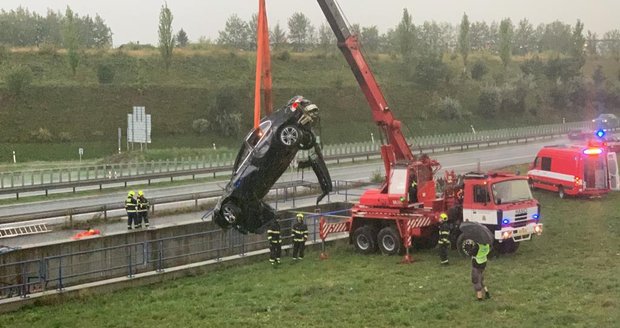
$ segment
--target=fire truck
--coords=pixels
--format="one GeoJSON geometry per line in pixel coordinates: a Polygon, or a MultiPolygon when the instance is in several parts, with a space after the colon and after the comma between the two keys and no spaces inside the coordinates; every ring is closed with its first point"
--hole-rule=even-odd
{"type": "MultiPolygon", "coordinates": [[[[378,250],[387,255],[406,253],[404,261],[410,261],[409,250],[411,245],[421,248],[431,248],[436,245],[438,238],[437,228],[440,214],[445,212],[456,226],[464,220],[483,223],[493,232],[496,240],[510,247],[501,247],[507,251],[515,251],[519,241],[529,240],[533,234],[542,232],[539,203],[531,196],[527,178],[508,174],[484,174],[476,173],[466,174],[459,184],[453,171],[445,174],[446,188],[437,196],[435,176],[441,167],[437,161],[425,155],[414,156],[401,130],[401,122],[396,120],[374,76],[363,55],[357,36],[351,33],[335,0],[317,0],[337,39],[339,48],[346,59],[370,107],[373,119],[379,128],[382,143],[381,153],[385,170],[385,180],[381,188],[365,190],[358,203],[352,207],[350,217],[344,222],[328,223],[325,219],[320,223],[321,238],[325,239],[329,233],[348,232],[350,241],[359,252],[367,254],[378,250]],[[410,187],[415,183],[415,188],[410,187]]],[[[463,245],[471,241],[464,235],[457,236],[458,228],[452,236],[456,240],[456,245],[460,251],[463,245]]]]}
{"type": "Polygon", "coordinates": [[[539,151],[528,171],[528,175],[531,187],[557,192],[560,198],[564,198],[568,195],[575,196],[598,197],[606,194],[612,189],[618,189],[618,172],[616,154],[607,150],[604,143],[589,141],[587,145],[562,145],[546,146],[539,151]]]}

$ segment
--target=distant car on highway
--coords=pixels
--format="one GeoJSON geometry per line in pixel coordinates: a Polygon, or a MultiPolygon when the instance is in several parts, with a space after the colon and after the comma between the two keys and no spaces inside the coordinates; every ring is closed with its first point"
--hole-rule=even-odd
{"type": "Polygon", "coordinates": [[[602,129],[606,130],[613,129],[620,127],[620,121],[616,115],[608,113],[603,113],[605,114],[601,114],[596,118],[591,121],[594,122],[596,126],[596,129],[602,129]]]}
{"type": "Polygon", "coordinates": [[[567,135],[570,140],[586,140],[594,137],[595,136],[595,132],[594,131],[586,130],[570,130],[567,135]]]}

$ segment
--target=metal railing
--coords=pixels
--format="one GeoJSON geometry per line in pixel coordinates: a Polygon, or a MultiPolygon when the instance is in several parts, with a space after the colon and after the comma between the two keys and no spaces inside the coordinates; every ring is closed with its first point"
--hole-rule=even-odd
{"type": "MultiPolygon", "coordinates": [[[[265,236],[255,235],[243,235],[234,230],[225,231],[218,229],[121,245],[71,253],[48,256],[16,262],[0,264],[0,298],[18,297],[26,297],[31,293],[54,289],[61,290],[67,287],[89,282],[121,277],[133,278],[136,274],[152,271],[161,272],[168,268],[186,264],[213,260],[217,262],[226,257],[242,257],[253,251],[265,249],[268,245],[265,236]]],[[[321,216],[340,215],[347,215],[349,210],[344,209],[328,212],[305,215],[309,231],[309,243],[319,243],[319,220],[321,216]]],[[[284,249],[291,243],[291,227],[295,221],[294,214],[290,217],[280,220],[284,249]]]]}
{"type": "MultiPolygon", "coordinates": [[[[74,189],[89,186],[98,186],[101,190],[103,185],[123,183],[126,188],[128,182],[137,181],[145,181],[149,184],[153,180],[180,177],[184,176],[193,178],[202,175],[230,174],[234,160],[233,152],[209,156],[137,163],[115,164],[107,164],[95,166],[85,166],[43,170],[35,170],[8,172],[0,172],[0,194],[15,194],[18,199],[21,192],[44,191],[47,196],[50,189],[74,189]]],[[[408,142],[414,146],[413,152],[436,152],[454,150],[463,150],[472,147],[489,146],[493,144],[516,142],[567,134],[570,130],[592,128],[592,122],[574,122],[570,123],[485,131],[410,138],[408,142]]],[[[365,142],[330,145],[324,147],[323,152],[325,160],[338,163],[342,160],[349,159],[353,161],[357,158],[379,158],[380,142],[365,142]]],[[[300,151],[297,156],[298,161],[307,157],[307,151],[300,151]]]]}
{"type": "MultiPolygon", "coordinates": [[[[108,204],[85,206],[68,208],[64,209],[8,215],[0,215],[0,224],[23,222],[60,217],[65,217],[69,219],[69,225],[72,225],[74,217],[80,215],[88,215],[94,217],[103,217],[104,221],[114,217],[119,217],[127,215],[124,213],[125,206],[124,202],[116,202],[108,204]]],[[[271,204],[277,211],[279,203],[292,200],[292,206],[296,206],[295,201],[299,195],[303,195],[305,191],[318,190],[320,187],[318,183],[302,180],[297,180],[293,181],[276,183],[271,189],[267,196],[267,200],[272,200],[271,204]],[[300,192],[299,188],[304,188],[300,192]]],[[[182,202],[193,201],[195,209],[199,207],[199,201],[203,200],[214,199],[221,196],[222,190],[215,191],[168,196],[153,198],[148,198],[151,205],[150,211],[154,214],[159,206],[182,202]]],[[[345,203],[349,196],[360,196],[349,193],[349,189],[366,186],[373,183],[356,182],[336,180],[333,181],[334,190],[333,193],[344,195],[345,203]]],[[[330,195],[328,195],[326,200],[330,201],[330,195]]]]}

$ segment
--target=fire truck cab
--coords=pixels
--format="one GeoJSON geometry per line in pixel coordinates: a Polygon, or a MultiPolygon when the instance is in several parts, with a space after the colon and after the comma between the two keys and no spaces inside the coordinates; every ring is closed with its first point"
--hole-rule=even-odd
{"type": "Polygon", "coordinates": [[[560,198],[564,198],[568,195],[573,196],[601,196],[616,188],[618,183],[618,171],[616,154],[608,151],[601,145],[556,145],[543,147],[538,153],[528,172],[529,183],[531,187],[557,192],[560,198]]]}
{"type": "MultiPolygon", "coordinates": [[[[462,185],[463,193],[462,210],[461,208],[462,217],[454,220],[458,223],[462,221],[476,222],[486,226],[493,234],[501,253],[513,253],[518,247],[520,241],[530,240],[533,234],[541,235],[543,226],[540,222],[540,204],[533,197],[526,177],[508,173],[476,173],[472,172],[464,175],[462,185]]],[[[455,246],[462,252],[463,245],[467,243],[466,236],[459,235],[455,246]]],[[[456,211],[449,211],[453,215],[456,211]]]]}

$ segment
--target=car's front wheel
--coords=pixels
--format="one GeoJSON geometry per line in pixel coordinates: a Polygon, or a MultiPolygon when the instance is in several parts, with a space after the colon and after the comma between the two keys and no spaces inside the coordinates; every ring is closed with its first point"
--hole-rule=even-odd
{"type": "Polygon", "coordinates": [[[286,125],[288,126],[285,126],[281,129],[279,134],[279,138],[282,143],[287,146],[296,146],[299,144],[301,137],[301,132],[296,126],[290,125],[286,125]]]}
{"type": "Polygon", "coordinates": [[[300,149],[304,150],[308,150],[312,148],[313,148],[316,143],[316,138],[314,134],[312,132],[308,131],[304,131],[301,140],[299,144],[300,149]]]}

